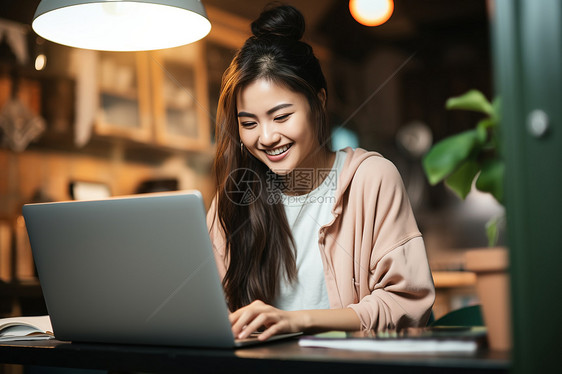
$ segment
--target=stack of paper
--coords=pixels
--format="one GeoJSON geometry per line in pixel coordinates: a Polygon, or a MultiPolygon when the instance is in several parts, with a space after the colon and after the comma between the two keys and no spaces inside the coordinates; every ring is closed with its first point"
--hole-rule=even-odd
{"type": "Polygon", "coordinates": [[[48,315],[44,316],[30,317],[17,317],[0,319],[0,342],[23,340],[42,340],[54,338],[51,325],[50,319],[48,315]]]}
{"type": "Polygon", "coordinates": [[[486,329],[482,327],[472,328],[457,328],[433,330],[424,329],[424,333],[408,334],[380,334],[376,336],[361,336],[339,332],[334,332],[302,337],[299,341],[299,345],[303,347],[331,348],[361,351],[366,351],[386,353],[435,353],[439,352],[462,353],[471,353],[476,351],[486,338],[486,329]]]}

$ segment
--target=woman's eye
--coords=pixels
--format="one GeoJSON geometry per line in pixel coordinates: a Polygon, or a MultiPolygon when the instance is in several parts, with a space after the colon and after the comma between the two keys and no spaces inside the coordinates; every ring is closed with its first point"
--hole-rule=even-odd
{"type": "Polygon", "coordinates": [[[240,124],[241,126],[246,128],[254,126],[257,123],[255,122],[241,122],[240,124]]]}
{"type": "Polygon", "coordinates": [[[282,115],[275,117],[275,120],[281,122],[287,120],[289,118],[291,114],[286,114],[282,115]]]}

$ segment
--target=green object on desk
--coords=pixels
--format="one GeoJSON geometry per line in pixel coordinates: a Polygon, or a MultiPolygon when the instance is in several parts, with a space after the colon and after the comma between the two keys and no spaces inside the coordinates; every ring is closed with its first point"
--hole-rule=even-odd
{"type": "Polygon", "coordinates": [[[435,326],[485,326],[483,318],[480,305],[473,305],[451,311],[445,315],[431,323],[430,326],[434,327],[435,326]]]}
{"type": "Polygon", "coordinates": [[[346,338],[348,335],[348,333],[344,331],[329,331],[327,332],[319,333],[314,335],[315,337],[322,338],[346,338]]]}

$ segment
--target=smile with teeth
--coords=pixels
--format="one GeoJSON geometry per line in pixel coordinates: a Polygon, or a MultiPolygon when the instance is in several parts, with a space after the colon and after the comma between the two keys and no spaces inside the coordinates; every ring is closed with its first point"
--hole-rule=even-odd
{"type": "Polygon", "coordinates": [[[271,156],[275,156],[283,153],[287,151],[292,145],[293,144],[289,144],[278,148],[270,150],[265,150],[266,153],[271,156]]]}

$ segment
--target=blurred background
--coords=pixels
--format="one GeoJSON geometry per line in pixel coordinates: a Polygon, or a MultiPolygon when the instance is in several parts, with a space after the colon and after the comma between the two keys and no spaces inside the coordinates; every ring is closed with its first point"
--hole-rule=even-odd
{"type": "MultiPolygon", "coordinates": [[[[249,25],[269,1],[261,0],[203,0],[213,28],[202,41],[182,47],[151,52],[94,52],[57,45],[38,37],[29,27],[39,0],[1,0],[0,15],[0,235],[2,288],[1,314],[31,314],[43,308],[20,212],[24,203],[105,197],[157,191],[200,189],[208,207],[214,190],[212,174],[214,122],[221,77],[234,53],[250,34],[249,25]]],[[[494,92],[491,76],[489,13],[486,0],[394,0],[394,12],[388,22],[376,27],[362,26],[351,16],[347,1],[325,0],[284,1],[302,11],[308,24],[304,39],[312,44],[323,66],[329,85],[329,107],[334,149],[349,146],[378,151],[397,165],[403,179],[427,246],[431,266],[435,273],[463,271],[463,253],[470,248],[487,246],[484,224],[503,209],[490,197],[473,190],[463,202],[442,185],[430,186],[421,168],[421,158],[436,141],[474,126],[481,117],[471,112],[445,110],[446,99],[476,88],[492,99],[494,92]]],[[[438,316],[457,307],[474,303],[474,278],[463,273],[452,284],[435,279],[439,292],[435,311],[438,316]]]]}

